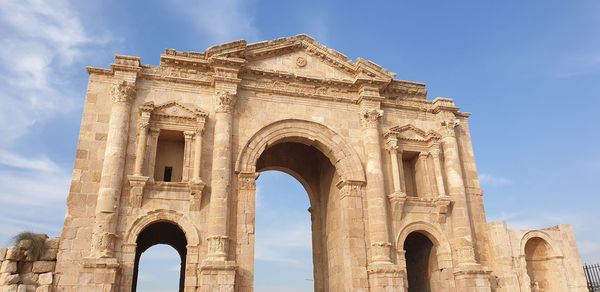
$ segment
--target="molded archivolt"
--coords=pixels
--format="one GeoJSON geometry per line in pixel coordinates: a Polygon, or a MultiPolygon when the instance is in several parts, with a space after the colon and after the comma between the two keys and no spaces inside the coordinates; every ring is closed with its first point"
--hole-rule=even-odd
{"type": "Polygon", "coordinates": [[[563,257],[561,249],[557,248],[556,244],[548,234],[543,231],[539,230],[533,230],[524,234],[521,240],[520,247],[520,254],[525,255],[525,250],[526,246],[530,239],[535,238],[540,238],[544,240],[549,248],[552,255],[550,256],[559,257],[563,257]]]}
{"type": "Polygon", "coordinates": [[[351,146],[346,143],[342,137],[327,127],[318,123],[310,121],[290,119],[275,122],[261,129],[253,136],[249,140],[241,152],[236,163],[236,172],[256,172],[256,164],[260,156],[266,148],[273,145],[286,142],[296,142],[315,147],[327,156],[338,172],[339,176],[343,180],[359,181],[366,182],[364,171],[360,159],[351,146]]]}
{"type": "Polygon", "coordinates": [[[197,230],[196,229],[193,224],[182,215],[174,211],[160,209],[158,210],[151,211],[144,215],[138,218],[133,222],[128,230],[124,244],[129,244],[134,245],[140,233],[148,226],[154,223],[164,221],[170,222],[178,226],[185,234],[189,246],[198,246],[200,242],[197,230]]]}

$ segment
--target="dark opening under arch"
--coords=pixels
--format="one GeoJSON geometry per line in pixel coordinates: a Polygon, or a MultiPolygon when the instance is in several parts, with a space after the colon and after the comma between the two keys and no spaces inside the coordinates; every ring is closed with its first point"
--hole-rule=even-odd
{"type": "Polygon", "coordinates": [[[180,292],[184,291],[185,269],[187,250],[187,240],[185,234],[178,225],[170,222],[163,221],[154,223],[143,229],[138,236],[136,243],[137,244],[136,249],[132,287],[132,291],[136,292],[140,258],[142,254],[151,247],[158,244],[165,244],[174,248],[179,254],[181,261],[181,265],[179,283],[179,290],[180,292]]]}
{"type": "Polygon", "coordinates": [[[425,235],[419,232],[412,232],[407,237],[404,243],[408,288],[408,292],[435,291],[439,291],[438,271],[437,262],[436,247],[432,241],[425,235]]]}

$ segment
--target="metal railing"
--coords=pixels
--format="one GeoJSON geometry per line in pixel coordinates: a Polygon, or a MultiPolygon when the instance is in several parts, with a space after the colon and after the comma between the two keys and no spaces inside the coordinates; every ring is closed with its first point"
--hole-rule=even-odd
{"type": "Polygon", "coordinates": [[[586,264],[583,267],[587,283],[588,288],[590,292],[595,292],[600,291],[600,264],[594,264],[590,265],[586,264]]]}

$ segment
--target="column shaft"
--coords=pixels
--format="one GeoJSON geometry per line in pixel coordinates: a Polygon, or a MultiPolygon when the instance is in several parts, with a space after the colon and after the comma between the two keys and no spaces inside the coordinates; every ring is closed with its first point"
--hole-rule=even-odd
{"type": "Polygon", "coordinates": [[[194,143],[194,151],[193,166],[192,181],[197,182],[201,181],[200,174],[201,162],[202,140],[202,133],[201,131],[197,131],[195,136],[194,143]]]}
{"type": "Polygon", "coordinates": [[[134,169],[134,176],[141,176],[143,175],[142,171],[144,160],[147,141],[147,134],[149,125],[147,121],[141,123],[139,129],[139,133],[136,148],[136,153],[134,169]]]}
{"type": "Polygon", "coordinates": [[[96,213],[92,237],[92,245],[91,256],[97,258],[114,256],[114,243],[115,239],[117,214],[123,180],[130,117],[131,103],[135,95],[135,86],[124,81],[114,87],[112,93],[113,102],[109,121],[107,138],[104,159],[96,208],[96,213]]]}
{"type": "Polygon", "coordinates": [[[366,173],[367,183],[366,187],[368,210],[369,234],[371,245],[371,263],[387,263],[391,262],[390,255],[390,247],[387,214],[385,189],[384,185],[381,158],[381,154],[380,131],[378,125],[378,121],[382,114],[382,110],[376,109],[366,109],[362,111],[363,143],[366,159],[366,173]]]}
{"type": "Polygon", "coordinates": [[[400,179],[399,162],[398,164],[397,146],[396,148],[389,149],[392,166],[393,183],[394,189],[394,193],[399,195],[402,191],[400,179]]]}
{"type": "Polygon", "coordinates": [[[444,184],[444,180],[443,175],[441,169],[441,164],[439,154],[439,149],[433,149],[431,152],[433,160],[433,164],[434,168],[436,183],[438,191],[438,195],[441,197],[446,196],[446,194],[444,184]]]}
{"type": "Polygon", "coordinates": [[[209,259],[214,260],[226,260],[229,241],[227,226],[229,213],[228,200],[231,188],[232,158],[231,148],[232,128],[232,110],[235,100],[235,95],[227,92],[217,92],[217,111],[215,115],[214,140],[212,169],[211,192],[208,233],[209,259]]]}
{"type": "Polygon", "coordinates": [[[448,186],[448,191],[454,202],[452,214],[452,223],[455,242],[455,247],[457,254],[458,266],[472,265],[476,264],[474,252],[474,245],[466,197],[466,193],[462,173],[458,145],[456,140],[454,127],[458,124],[454,121],[447,121],[443,123],[444,127],[442,135],[442,139],[444,159],[444,166],[447,178],[448,186]]]}

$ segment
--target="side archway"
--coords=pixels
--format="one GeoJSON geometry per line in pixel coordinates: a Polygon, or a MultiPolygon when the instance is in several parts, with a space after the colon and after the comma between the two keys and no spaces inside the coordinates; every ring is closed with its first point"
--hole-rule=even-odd
{"type": "Polygon", "coordinates": [[[534,291],[561,291],[565,289],[565,283],[567,282],[566,275],[563,270],[562,254],[550,237],[543,231],[536,230],[526,233],[523,237],[521,243],[521,252],[524,256],[526,269],[529,282],[524,284],[534,291]]]}
{"type": "Polygon", "coordinates": [[[192,222],[183,215],[171,210],[158,209],[146,213],[140,216],[129,225],[127,232],[123,241],[121,289],[125,291],[135,288],[137,277],[137,270],[141,253],[156,244],[165,244],[169,245],[175,249],[181,257],[180,288],[187,289],[196,289],[196,283],[191,282],[185,283],[186,278],[193,279],[197,268],[198,258],[198,252],[200,245],[200,239],[197,230],[192,222]],[[194,273],[193,275],[185,274],[190,272],[194,273]]]}
{"type": "Polygon", "coordinates": [[[448,280],[452,278],[450,268],[452,267],[451,250],[448,242],[442,232],[432,225],[424,222],[413,222],[404,227],[397,237],[397,245],[399,263],[405,272],[405,283],[407,284],[409,292],[415,291],[446,291],[449,287],[448,280]]]}
{"type": "Polygon", "coordinates": [[[123,244],[129,245],[136,244],[136,241],[141,231],[151,224],[162,221],[169,221],[179,226],[185,234],[188,242],[188,246],[199,246],[200,240],[197,231],[193,224],[182,215],[174,211],[161,209],[157,210],[151,211],[146,214],[138,217],[130,226],[123,244]]]}

